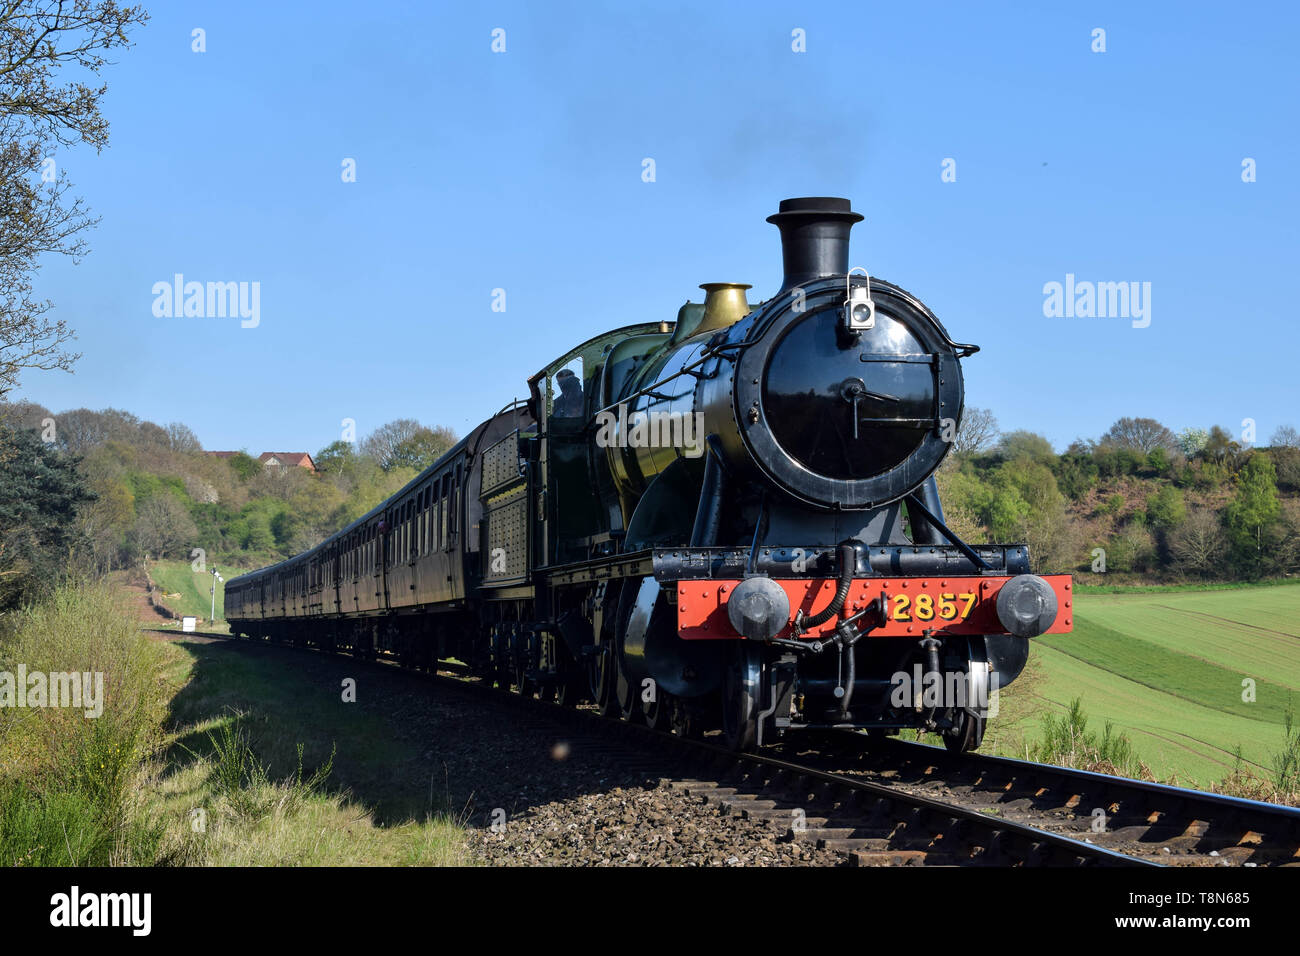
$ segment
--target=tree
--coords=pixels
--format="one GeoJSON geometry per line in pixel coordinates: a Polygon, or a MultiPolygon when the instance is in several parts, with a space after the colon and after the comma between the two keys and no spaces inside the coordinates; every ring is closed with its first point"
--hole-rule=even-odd
{"type": "Polygon", "coordinates": [[[133,535],[136,546],[144,555],[163,559],[167,554],[179,552],[186,555],[198,536],[198,530],[185,505],[173,494],[167,491],[161,491],[150,496],[139,505],[133,535]]]}
{"type": "Polygon", "coordinates": [[[185,454],[194,453],[202,451],[202,446],[194,432],[187,426],[177,421],[166,425],[167,443],[172,451],[185,454]]]}
{"type": "Polygon", "coordinates": [[[375,460],[386,471],[394,465],[399,446],[415,436],[423,426],[415,419],[398,419],[379,427],[362,441],[360,448],[362,454],[375,460]]]}
{"type": "Polygon", "coordinates": [[[1134,524],[1111,536],[1105,545],[1106,561],[1106,571],[1111,572],[1140,572],[1149,570],[1154,563],[1156,555],[1155,543],[1150,531],[1140,524],[1134,524]]]}
{"type": "Polygon", "coordinates": [[[264,511],[254,511],[247,515],[247,536],[242,543],[245,548],[252,551],[265,551],[272,547],[275,541],[270,520],[264,511]]]}
{"type": "Polygon", "coordinates": [[[1210,434],[1204,429],[1196,428],[1186,428],[1178,434],[1177,440],[1179,448],[1185,457],[1192,458],[1203,450],[1210,434]]]}
{"type": "Polygon", "coordinates": [[[987,452],[995,445],[999,432],[998,423],[991,410],[968,406],[964,410],[961,420],[952,443],[952,451],[955,455],[972,456],[987,452]]]}
{"type": "Polygon", "coordinates": [[[1055,459],[1055,452],[1049,440],[1043,436],[1027,430],[1016,430],[1003,435],[998,446],[998,454],[1005,459],[1028,458],[1035,461],[1050,463],[1055,459]]]}
{"type": "Polygon", "coordinates": [[[1041,568],[1060,568],[1072,563],[1076,530],[1067,517],[1064,498],[1050,469],[1041,462],[1021,455],[998,466],[991,476],[992,494],[983,516],[992,532],[994,540],[1003,543],[1025,542],[1029,546],[1036,565],[1041,568]]]}
{"type": "Polygon", "coordinates": [[[0,609],[11,608],[53,585],[61,574],[80,509],[93,498],[76,470],[77,460],[56,450],[32,431],[0,426],[0,609]]]}
{"type": "Polygon", "coordinates": [[[21,400],[11,403],[0,400],[0,424],[21,429],[33,429],[39,432],[43,430],[45,420],[52,418],[52,413],[42,405],[26,400],[21,400]]]}
{"type": "Polygon", "coordinates": [[[1172,468],[1171,453],[1164,445],[1153,449],[1147,456],[1146,467],[1157,477],[1168,474],[1172,468]]]}
{"type": "Polygon", "coordinates": [[[1292,491],[1300,491],[1300,448],[1275,444],[1270,450],[1270,456],[1274,461],[1277,473],[1277,481],[1279,488],[1286,488],[1292,491]]]}
{"type": "Polygon", "coordinates": [[[349,442],[342,440],[336,440],[319,451],[313,458],[318,472],[326,474],[335,474],[345,469],[355,458],[354,446],[349,442]]]}
{"type": "Polygon", "coordinates": [[[1241,445],[1234,440],[1229,432],[1215,424],[1209,431],[1202,453],[1206,459],[1230,467],[1234,465],[1241,451],[1241,445]]]}
{"type": "Polygon", "coordinates": [[[301,521],[296,513],[287,509],[276,514],[270,521],[270,528],[276,544],[283,553],[290,554],[294,553],[292,546],[294,539],[301,527],[301,521]]]}
{"type": "Polygon", "coordinates": [[[1222,570],[1222,558],[1226,548],[1226,538],[1220,519],[1214,512],[1207,509],[1193,509],[1183,524],[1169,535],[1169,550],[1176,566],[1185,573],[1207,576],[1214,575],[1222,570]]]}
{"type": "Polygon", "coordinates": [[[77,563],[80,567],[99,572],[110,570],[118,559],[135,517],[134,497],[124,482],[108,475],[88,476],[87,484],[96,496],[95,500],[82,508],[78,516],[78,529],[85,552],[77,563]]]}
{"type": "Polygon", "coordinates": [[[78,79],[61,84],[58,75],[65,66],[83,78],[99,77],[111,50],[129,46],[128,31],[148,20],[141,7],[119,7],[114,0],[7,0],[0,8],[0,398],[14,387],[23,369],[69,369],[78,356],[66,348],[74,334],[63,319],[53,320],[47,314],[53,303],[32,298],[34,275],[43,256],[60,253],[76,260],[87,251],[81,234],[94,223],[79,198],[69,199],[70,181],[53,164],[58,150],[80,143],[101,150],[107,142],[108,125],[99,108],[106,86],[92,87],[78,79]]]}
{"type": "Polygon", "coordinates": [[[1282,425],[1274,432],[1271,438],[1271,447],[1278,448],[1300,449],[1300,434],[1295,427],[1288,425],[1282,425]]]}
{"type": "Polygon", "coordinates": [[[243,481],[247,481],[262,473],[264,465],[257,459],[253,458],[245,452],[241,451],[225,459],[231,470],[243,481]]]}
{"type": "Polygon", "coordinates": [[[1130,451],[1144,457],[1149,456],[1156,448],[1162,448],[1171,453],[1180,451],[1178,440],[1169,429],[1154,419],[1123,417],[1116,421],[1100,440],[1100,444],[1112,446],[1117,449],[1130,451]]]}
{"type": "Polygon", "coordinates": [[[443,426],[439,426],[433,429],[422,427],[409,438],[399,443],[393,451],[390,467],[394,465],[411,468],[417,472],[422,471],[455,445],[457,439],[453,431],[443,426]]]}
{"type": "Polygon", "coordinates": [[[1171,485],[1164,485],[1147,499],[1147,516],[1152,527],[1160,531],[1168,531],[1176,527],[1186,519],[1186,509],[1182,492],[1171,485]]]}
{"type": "Polygon", "coordinates": [[[1232,536],[1233,552],[1240,566],[1249,573],[1259,573],[1267,562],[1265,558],[1265,541],[1281,512],[1276,483],[1276,470],[1266,455],[1256,454],[1251,456],[1240,475],[1236,494],[1225,510],[1226,523],[1232,536]]]}

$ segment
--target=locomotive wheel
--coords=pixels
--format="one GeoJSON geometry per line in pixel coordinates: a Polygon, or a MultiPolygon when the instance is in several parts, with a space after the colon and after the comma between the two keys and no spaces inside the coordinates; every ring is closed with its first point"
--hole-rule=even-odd
{"type": "Polygon", "coordinates": [[[562,651],[559,666],[559,676],[555,688],[555,700],[562,706],[570,707],[575,706],[581,701],[585,693],[586,678],[582,671],[566,651],[562,651]]]}
{"type": "Polygon", "coordinates": [[[535,634],[521,629],[515,635],[514,675],[516,688],[522,696],[532,697],[540,690],[540,682],[528,676],[536,656],[536,642],[537,638],[535,634]]]}
{"type": "Polygon", "coordinates": [[[622,720],[631,723],[640,724],[644,722],[645,716],[643,709],[641,686],[631,683],[620,663],[616,677],[615,694],[619,715],[622,720]]]}
{"type": "Polygon", "coordinates": [[[593,699],[601,715],[607,717],[617,716],[619,711],[616,691],[617,675],[616,654],[611,643],[601,644],[600,652],[592,657],[588,666],[593,699]]]}
{"type": "Polygon", "coordinates": [[[722,727],[724,739],[729,749],[740,752],[753,750],[755,746],[762,679],[762,664],[760,652],[748,640],[733,641],[733,652],[724,672],[721,691],[722,701],[722,727]]]}
{"type": "Polygon", "coordinates": [[[985,719],[973,717],[967,711],[962,711],[956,727],[946,731],[941,735],[946,749],[951,752],[962,753],[975,750],[981,744],[984,733],[985,719]]]}
{"type": "Polygon", "coordinates": [[[674,699],[672,695],[660,689],[656,688],[655,700],[647,702],[643,700],[641,703],[643,719],[646,725],[655,730],[665,731],[670,729],[674,703],[674,699]]]}

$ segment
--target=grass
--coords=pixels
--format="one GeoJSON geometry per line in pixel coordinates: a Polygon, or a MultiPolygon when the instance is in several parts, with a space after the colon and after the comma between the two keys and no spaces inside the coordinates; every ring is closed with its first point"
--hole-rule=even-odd
{"type": "Polygon", "coordinates": [[[155,813],[167,822],[165,839],[175,856],[172,862],[231,865],[462,865],[470,861],[457,815],[425,780],[419,786],[419,797],[401,771],[419,762],[420,754],[400,737],[385,718],[343,703],[337,682],[323,683],[314,659],[295,652],[227,643],[179,642],[171,646],[184,655],[189,672],[184,689],[172,700],[172,736],[166,758],[157,765],[151,781],[155,813]]]}
{"type": "MultiPolygon", "coordinates": [[[[1043,713],[1067,720],[1075,698],[1094,719],[1110,723],[1157,778],[1200,787],[1222,786],[1247,779],[1279,781],[1275,760],[1300,748],[1287,724],[1288,714],[1300,701],[1300,588],[1276,584],[1242,589],[1147,589],[1126,593],[1079,593],[1073,633],[1035,639],[1031,660],[1038,659],[1040,676],[1026,684],[1019,682],[1004,690],[1003,720],[994,721],[995,750],[1017,757],[1047,745],[1052,731],[1043,724],[1043,713]],[[1008,715],[1006,701],[1017,701],[1021,712],[1008,715]]],[[[1273,787],[1286,793],[1287,785],[1273,787]]]]}
{"type": "Polygon", "coordinates": [[[0,671],[98,671],[104,673],[104,711],[99,718],[87,718],[80,709],[0,707],[0,865],[435,865],[468,863],[463,828],[426,782],[417,800],[408,786],[399,799],[389,796],[394,768],[415,764],[414,744],[402,744],[386,719],[341,705],[337,687],[326,687],[300,661],[235,644],[157,641],[142,635],[120,593],[102,584],[60,588],[51,600],[11,616],[0,630],[0,671]]]}
{"type": "Polygon", "coordinates": [[[160,678],[166,666],[166,651],[141,637],[119,595],[104,586],[77,585],[58,588],[49,600],[11,615],[0,631],[0,670],[15,675],[22,665],[28,673],[87,672],[102,674],[102,714],[87,718],[85,707],[0,707],[0,865],[109,865],[153,862],[162,840],[162,827],[139,811],[138,770],[161,747],[168,694],[160,678]]]}
{"type": "Polygon", "coordinates": [[[1300,578],[1277,578],[1254,581],[1220,581],[1186,582],[1175,584],[1094,584],[1089,581],[1098,579],[1102,576],[1085,573],[1076,573],[1074,589],[1078,594],[1148,594],[1156,592],[1174,592],[1239,590],[1251,588],[1267,588],[1290,585],[1300,585],[1300,578]]]}
{"type": "MultiPolygon", "coordinates": [[[[162,560],[150,564],[149,573],[160,592],[159,598],[171,611],[181,616],[194,616],[198,618],[203,630],[213,630],[205,626],[212,612],[212,596],[209,590],[213,583],[213,575],[208,571],[194,571],[190,562],[162,560]]],[[[216,583],[216,619],[219,629],[223,624],[224,590],[225,582],[243,573],[242,569],[222,565],[219,572],[224,580],[216,583]]]]}

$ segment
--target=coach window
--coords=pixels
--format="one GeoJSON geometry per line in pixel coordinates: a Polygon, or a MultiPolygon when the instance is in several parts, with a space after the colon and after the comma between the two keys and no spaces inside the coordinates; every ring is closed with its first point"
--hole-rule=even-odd
{"type": "Polygon", "coordinates": [[[446,539],[447,502],[448,477],[444,475],[439,479],[437,492],[438,502],[437,547],[441,549],[445,548],[446,539]]]}
{"type": "Polygon", "coordinates": [[[426,511],[425,519],[426,553],[430,553],[434,550],[435,522],[435,515],[436,497],[433,485],[429,485],[425,490],[426,501],[425,505],[426,511]]]}
{"type": "Polygon", "coordinates": [[[406,553],[408,561],[412,559],[419,553],[419,514],[418,510],[419,494],[407,503],[407,542],[406,553]]]}
{"type": "Polygon", "coordinates": [[[421,555],[427,552],[427,489],[422,489],[417,493],[416,539],[416,553],[421,555]]]}
{"type": "Polygon", "coordinates": [[[420,554],[429,554],[429,488],[420,488],[420,497],[415,500],[420,502],[420,541],[419,548],[420,554]]]}
{"type": "Polygon", "coordinates": [[[399,556],[402,562],[409,561],[410,556],[411,536],[411,504],[409,500],[402,507],[402,538],[400,552],[399,556]]]}
{"type": "Polygon", "coordinates": [[[448,496],[450,488],[450,475],[444,474],[440,481],[439,527],[438,540],[440,549],[446,549],[448,535],[448,496]]]}
{"type": "Polygon", "coordinates": [[[424,489],[420,489],[415,500],[414,534],[415,538],[413,553],[417,556],[425,552],[425,509],[426,499],[424,489]]]}

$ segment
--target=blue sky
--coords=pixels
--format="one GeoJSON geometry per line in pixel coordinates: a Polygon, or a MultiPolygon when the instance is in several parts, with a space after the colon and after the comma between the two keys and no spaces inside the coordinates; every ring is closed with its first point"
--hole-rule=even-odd
{"type": "Polygon", "coordinates": [[[992,408],[1004,429],[1032,428],[1062,448],[1077,436],[1097,436],[1121,415],[1154,416],[1174,428],[1256,421],[1261,442],[1281,423],[1300,424],[1294,292],[1300,220],[1296,57],[1300,18],[1295,5],[860,3],[561,4],[355,3],[230,3],[150,3],[153,19],[107,75],[110,148],[57,157],[101,221],[82,264],[49,262],[36,286],[79,333],[76,374],[30,373],[17,394],[55,409],[116,406],[157,422],[185,421],[208,449],[319,450],[354,418],[359,436],[398,416],[465,431],[526,389],[526,377],[579,341],[615,325],[671,318],[702,281],[748,281],[753,301],[773,294],[782,279],[777,230],[763,220],[785,196],[846,195],[867,218],[854,231],[852,261],[920,296],[958,339],[984,349],[965,363],[968,403],[992,408]],[[260,282],[260,325],[242,329],[237,318],[155,318],[153,285],[178,273],[190,280],[260,282]],[[1076,280],[1151,282],[1150,326],[1135,329],[1127,318],[1045,318],[1043,285],[1076,280]],[[193,28],[206,31],[206,53],[191,52],[193,28]],[[506,312],[491,311],[494,288],[506,289],[506,312]],[[491,52],[493,29],[505,29],[506,52],[491,52]],[[806,31],[806,53],[792,52],[792,30],[806,31]],[[356,160],[356,182],[341,181],[344,158],[356,160]],[[1257,182],[1242,182],[1244,158],[1255,159],[1257,182]],[[656,182],[642,182],[644,158],[655,159],[656,182]],[[1092,52],[1094,28],[1105,29],[1105,53],[1092,52]],[[956,182],[940,180],[946,158],[955,160],[956,182]]]}

